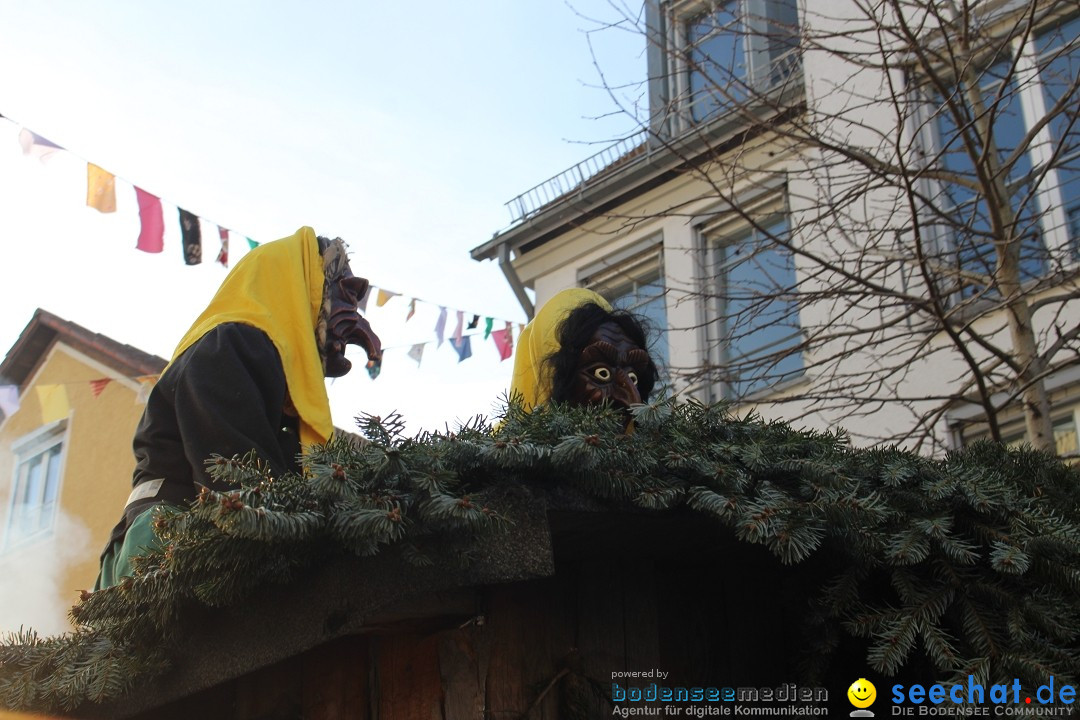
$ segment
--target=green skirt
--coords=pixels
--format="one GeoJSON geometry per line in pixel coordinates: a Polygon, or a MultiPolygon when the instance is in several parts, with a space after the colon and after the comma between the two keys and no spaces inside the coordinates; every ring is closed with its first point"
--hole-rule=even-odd
{"type": "Polygon", "coordinates": [[[149,507],[137,516],[123,538],[112,543],[103,556],[100,570],[94,589],[98,590],[116,585],[125,577],[134,575],[130,560],[134,556],[162,548],[162,544],[153,529],[154,510],[168,505],[160,504],[149,507]]]}

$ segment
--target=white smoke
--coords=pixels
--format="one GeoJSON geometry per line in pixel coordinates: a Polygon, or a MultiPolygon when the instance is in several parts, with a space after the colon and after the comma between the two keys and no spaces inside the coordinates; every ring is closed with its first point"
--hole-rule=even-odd
{"type": "Polygon", "coordinates": [[[91,532],[78,520],[58,511],[52,534],[35,542],[6,549],[0,555],[0,631],[6,633],[22,629],[33,629],[43,636],[62,633],[73,629],[66,613],[78,598],[74,589],[65,585],[67,571],[74,564],[87,561],[88,553],[96,556],[97,552],[90,547],[91,532]]]}

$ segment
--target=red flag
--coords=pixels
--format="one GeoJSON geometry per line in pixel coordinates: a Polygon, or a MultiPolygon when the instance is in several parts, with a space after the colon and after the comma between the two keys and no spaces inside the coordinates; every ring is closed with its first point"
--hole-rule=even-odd
{"type": "Polygon", "coordinates": [[[112,379],[106,378],[91,380],[90,383],[91,391],[94,398],[98,398],[104,389],[112,379]]]}
{"type": "Polygon", "coordinates": [[[221,242],[221,247],[218,255],[216,261],[226,267],[228,267],[229,237],[229,230],[223,227],[219,226],[219,235],[221,242]]]}
{"type": "Polygon", "coordinates": [[[136,187],[135,187],[139,208],[141,228],[137,243],[137,249],[151,253],[159,253],[163,251],[163,244],[164,224],[161,203],[159,198],[136,187]]]}
{"type": "Polygon", "coordinates": [[[491,336],[498,350],[501,360],[506,361],[513,353],[513,345],[512,330],[509,326],[502,330],[492,331],[491,336]]]}

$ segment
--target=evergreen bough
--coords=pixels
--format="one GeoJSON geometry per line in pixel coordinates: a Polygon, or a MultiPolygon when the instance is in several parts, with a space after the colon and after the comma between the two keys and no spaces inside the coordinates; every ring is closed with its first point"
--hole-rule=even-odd
{"type": "Polygon", "coordinates": [[[800,563],[825,547],[845,570],[820,580],[807,678],[819,677],[843,633],[865,640],[867,665],[885,676],[893,676],[919,653],[931,663],[940,681],[1010,682],[1015,676],[1028,689],[1045,683],[1074,684],[1080,675],[1080,472],[1046,453],[983,442],[936,460],[893,448],[853,449],[841,433],[795,430],[785,423],[733,417],[724,407],[666,400],[636,408],[633,431],[623,434],[620,416],[604,408],[544,407],[528,413],[512,403],[496,428],[480,417],[454,430],[405,437],[399,416],[357,418],[364,441],[339,437],[305,455],[303,474],[275,477],[257,457],[208,459],[211,475],[230,491],[205,490],[188,510],[159,510],[154,526],[165,548],[135,560],[136,576],[105,590],[86,594],[71,611],[76,631],[44,640],[29,630],[10,636],[0,647],[0,706],[15,709],[67,709],[120,696],[140,680],[165,670],[168,641],[184,630],[186,607],[235,605],[264,583],[289,581],[299,570],[324,561],[334,550],[364,556],[396,544],[408,562],[429,563],[421,548],[433,537],[455,537],[481,543],[513,522],[485,502],[484,490],[507,483],[566,484],[588,494],[656,511],[685,507],[716,519],[740,540],[765,546],[784,564],[800,563]],[[883,594],[870,577],[884,579],[890,591],[883,594]]]}

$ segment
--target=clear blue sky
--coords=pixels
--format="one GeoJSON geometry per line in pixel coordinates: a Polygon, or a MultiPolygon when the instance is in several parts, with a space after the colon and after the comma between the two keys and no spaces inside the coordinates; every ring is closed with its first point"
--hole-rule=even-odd
{"type": "MultiPolygon", "coordinates": [[[[4,268],[0,352],[7,352],[37,307],[166,358],[226,273],[212,262],[217,242],[211,225],[203,225],[205,263],[193,269],[182,265],[175,206],[264,242],[287,235],[303,224],[350,242],[355,270],[378,286],[404,293],[370,318],[389,350],[383,375],[373,383],[359,370],[330,388],[336,424],[349,428],[356,412],[403,411],[412,428],[430,427],[491,409],[508,382],[512,362],[500,363],[491,341],[474,346],[474,357],[459,365],[451,348],[428,345],[421,368],[404,355],[410,344],[432,339],[437,305],[514,320],[525,318],[496,265],[472,262],[467,253],[510,222],[504,202],[636,128],[634,119],[617,111],[595,68],[589,38],[610,85],[631,85],[618,93],[621,102],[634,103],[645,71],[643,38],[615,27],[587,34],[626,9],[600,0],[572,2],[471,0],[465,3],[255,2],[23,2],[0,0],[0,113],[19,124],[0,120],[0,267],[4,268]],[[139,225],[130,182],[164,198],[166,252],[149,256],[133,249],[139,225]],[[107,216],[85,207],[85,166],[82,157],[117,175],[118,212],[107,216]],[[23,156],[16,141],[20,124],[72,151],[43,163],[23,156]],[[404,321],[411,295],[429,301],[407,325],[404,321]]],[[[234,235],[234,259],[245,249],[234,235]]]]}

